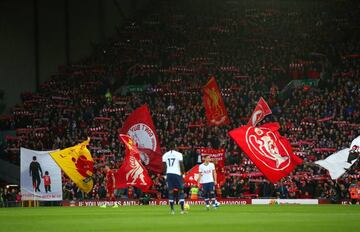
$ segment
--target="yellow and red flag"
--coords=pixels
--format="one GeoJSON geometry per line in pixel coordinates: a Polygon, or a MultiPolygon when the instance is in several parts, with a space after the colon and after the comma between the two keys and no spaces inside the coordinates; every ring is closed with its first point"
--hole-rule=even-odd
{"type": "Polygon", "coordinates": [[[230,120],[227,114],[227,113],[223,100],[221,96],[221,93],[214,77],[213,76],[203,88],[203,100],[206,112],[206,114],[208,125],[212,125],[217,126],[226,125],[230,123],[230,120]]]}
{"type": "Polygon", "coordinates": [[[49,152],[51,156],[58,165],[73,182],[82,190],[87,193],[91,191],[93,187],[93,178],[92,180],[94,162],[92,157],[87,147],[91,139],[89,138],[81,143],[71,147],[58,151],[53,152],[49,152]]]}

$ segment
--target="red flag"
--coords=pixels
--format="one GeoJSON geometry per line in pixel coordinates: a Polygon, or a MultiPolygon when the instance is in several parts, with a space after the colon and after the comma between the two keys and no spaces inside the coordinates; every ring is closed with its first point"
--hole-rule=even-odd
{"type": "Polygon", "coordinates": [[[211,161],[215,164],[216,171],[217,177],[217,187],[219,187],[223,185],[225,183],[226,179],[224,171],[225,161],[225,149],[220,149],[204,148],[200,148],[200,153],[202,162],[204,162],[206,156],[210,156],[211,161]]]}
{"type": "Polygon", "coordinates": [[[195,166],[185,174],[184,181],[187,186],[198,185],[198,183],[197,181],[199,177],[199,165],[197,165],[195,166]]]}
{"type": "Polygon", "coordinates": [[[139,161],[141,161],[140,157],[140,153],[138,149],[137,145],[133,139],[128,135],[123,134],[119,134],[119,141],[123,142],[125,145],[126,152],[125,150],[126,157],[127,155],[131,155],[133,156],[139,161]]]}
{"type": "Polygon", "coordinates": [[[150,112],[147,105],[145,104],[132,112],[125,121],[119,133],[124,134],[128,134],[136,143],[140,151],[141,161],[145,164],[146,168],[150,170],[155,173],[162,173],[163,166],[162,165],[162,157],[161,153],[160,144],[150,112]]]}
{"type": "Polygon", "coordinates": [[[227,112],[221,96],[221,93],[214,77],[212,77],[209,81],[203,88],[203,100],[206,112],[207,122],[208,120],[208,125],[216,125],[214,126],[226,125],[230,123],[230,120],[227,114],[227,112]]]}
{"type": "Polygon", "coordinates": [[[253,112],[247,125],[250,126],[256,126],[257,122],[258,123],[266,117],[264,116],[266,116],[272,113],[272,112],[265,100],[261,97],[254,111],[253,112]]]}
{"type": "Polygon", "coordinates": [[[116,184],[116,188],[125,188],[129,186],[133,186],[139,188],[144,191],[147,191],[151,187],[153,183],[147,172],[145,168],[141,163],[139,159],[140,155],[135,143],[129,136],[120,134],[119,138],[125,143],[126,147],[126,154],[125,159],[123,164],[120,168],[115,174],[116,184]]]}
{"type": "Polygon", "coordinates": [[[280,135],[278,131],[281,126],[277,123],[268,123],[259,127],[243,126],[228,132],[229,134],[247,155],[250,159],[269,180],[273,183],[275,183],[292,172],[297,165],[302,163],[302,159],[293,154],[291,146],[288,140],[280,135]]]}

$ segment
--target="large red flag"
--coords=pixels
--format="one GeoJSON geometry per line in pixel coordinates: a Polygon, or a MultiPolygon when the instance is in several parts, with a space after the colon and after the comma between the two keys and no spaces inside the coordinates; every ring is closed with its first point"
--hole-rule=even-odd
{"type": "Polygon", "coordinates": [[[146,170],[139,159],[140,155],[135,143],[129,136],[120,134],[119,137],[126,145],[126,154],[124,162],[120,169],[115,173],[116,185],[117,188],[125,188],[129,186],[133,186],[139,188],[144,191],[147,191],[151,187],[153,183],[146,170]]]}
{"type": "Polygon", "coordinates": [[[216,125],[214,126],[226,125],[230,123],[230,120],[227,114],[227,113],[223,100],[221,96],[221,93],[214,77],[213,76],[203,88],[203,100],[206,112],[206,114],[208,125],[216,125]]]}
{"type": "Polygon", "coordinates": [[[258,123],[266,117],[264,116],[266,116],[272,113],[272,112],[265,100],[261,97],[255,109],[252,114],[247,125],[250,126],[256,126],[257,122],[258,123]]]}
{"type": "Polygon", "coordinates": [[[187,186],[198,185],[198,183],[197,181],[199,177],[199,165],[197,165],[195,166],[185,174],[184,181],[187,186]]]}
{"type": "Polygon", "coordinates": [[[280,135],[278,131],[281,126],[277,123],[268,123],[258,127],[243,126],[228,132],[229,134],[265,176],[273,183],[275,183],[292,172],[297,165],[302,163],[302,159],[293,154],[291,146],[288,140],[280,135]]]}
{"type": "Polygon", "coordinates": [[[127,134],[135,141],[138,146],[140,152],[141,160],[146,167],[148,169],[155,173],[162,173],[163,166],[162,165],[162,157],[161,153],[160,144],[153,121],[152,120],[150,112],[147,105],[145,104],[132,112],[125,121],[122,127],[118,132],[122,134],[127,134]]]}

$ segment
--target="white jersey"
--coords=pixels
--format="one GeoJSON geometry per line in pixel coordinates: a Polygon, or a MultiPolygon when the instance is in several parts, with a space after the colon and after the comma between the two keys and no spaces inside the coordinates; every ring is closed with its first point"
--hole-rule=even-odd
{"type": "Polygon", "coordinates": [[[166,163],[167,167],[166,172],[168,175],[169,173],[174,174],[181,175],[180,162],[181,161],[183,161],[183,157],[182,153],[178,152],[174,150],[173,150],[166,152],[162,157],[162,161],[166,163]]]}
{"type": "Polygon", "coordinates": [[[201,175],[200,184],[201,182],[201,184],[214,182],[213,171],[215,171],[215,165],[212,163],[208,163],[208,165],[205,165],[203,162],[199,167],[199,172],[201,175]]]}

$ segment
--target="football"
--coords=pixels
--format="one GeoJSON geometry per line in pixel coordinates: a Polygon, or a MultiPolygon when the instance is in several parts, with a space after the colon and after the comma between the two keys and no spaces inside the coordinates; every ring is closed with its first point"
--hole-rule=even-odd
{"type": "Polygon", "coordinates": [[[184,208],[187,212],[188,211],[190,210],[190,205],[187,203],[185,203],[184,208]]]}

